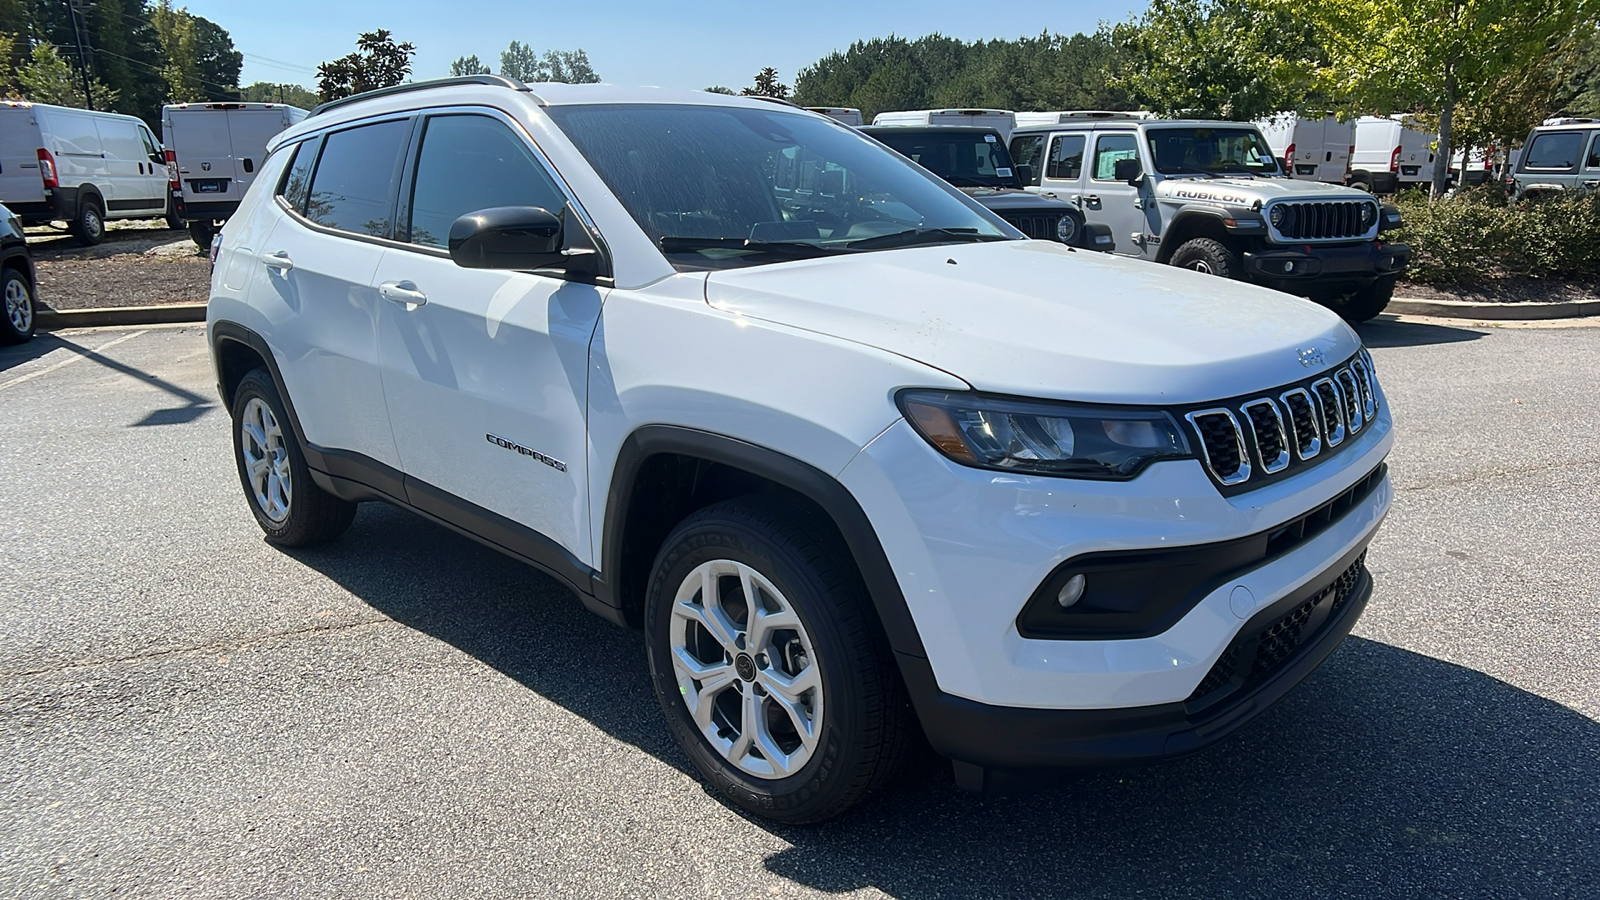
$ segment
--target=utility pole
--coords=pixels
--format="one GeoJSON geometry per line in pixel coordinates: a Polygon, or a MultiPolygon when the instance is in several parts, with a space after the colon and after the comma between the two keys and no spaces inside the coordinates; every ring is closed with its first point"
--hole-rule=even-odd
{"type": "Polygon", "coordinates": [[[85,49],[88,39],[86,23],[80,24],[79,12],[77,0],[65,0],[74,32],[74,36],[87,109],[95,110],[91,89],[91,79],[85,49]]]}

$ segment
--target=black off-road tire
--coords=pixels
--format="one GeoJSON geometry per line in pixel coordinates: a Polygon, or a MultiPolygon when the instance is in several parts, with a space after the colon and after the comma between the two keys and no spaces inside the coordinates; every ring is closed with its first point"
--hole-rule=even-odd
{"type": "Polygon", "coordinates": [[[1233,252],[1221,242],[1214,239],[1201,237],[1192,239],[1181,245],[1173,254],[1169,261],[1171,265],[1215,275],[1224,278],[1235,278],[1238,268],[1233,252]]]}
{"type": "Polygon", "coordinates": [[[93,195],[89,195],[80,199],[74,218],[68,229],[81,246],[97,246],[104,239],[105,229],[104,212],[99,198],[93,195]]]}
{"type": "Polygon", "coordinates": [[[0,345],[19,344],[31,339],[35,331],[37,310],[35,290],[22,272],[14,268],[0,269],[0,345]],[[20,295],[25,306],[19,306],[17,312],[23,320],[20,324],[13,321],[11,301],[15,291],[20,295]]]}
{"type": "Polygon", "coordinates": [[[234,395],[232,411],[232,440],[237,467],[248,505],[269,542],[286,547],[306,547],[330,541],[346,531],[355,516],[357,504],[344,500],[324,491],[312,480],[296,433],[275,384],[266,370],[257,368],[243,377],[234,395]],[[242,419],[252,399],[260,399],[271,413],[281,431],[290,474],[291,489],[287,515],[280,521],[276,521],[258,502],[246,465],[242,419]]]}
{"type": "Polygon", "coordinates": [[[1353,323],[1365,322],[1379,315],[1386,307],[1392,298],[1397,278],[1389,277],[1379,280],[1363,289],[1336,300],[1329,306],[1348,322],[1353,323]]]}
{"type": "Polygon", "coordinates": [[[731,804],[754,815],[790,823],[820,822],[845,812],[893,776],[905,754],[915,721],[890,650],[873,613],[867,592],[846,548],[826,521],[796,511],[794,502],[756,495],[719,503],[692,514],[670,533],[655,560],[646,600],[645,627],[651,676],[670,729],[701,775],[731,804]],[[810,637],[821,676],[823,717],[815,752],[794,775],[774,779],[754,777],[729,762],[698,730],[684,699],[671,661],[670,634],[672,610],[677,589],[700,564],[714,560],[732,560],[749,566],[771,581],[794,609],[810,637]]]}
{"type": "Polygon", "coordinates": [[[213,240],[217,233],[217,230],[210,220],[190,220],[188,224],[188,230],[193,241],[202,252],[209,252],[213,240]]]}

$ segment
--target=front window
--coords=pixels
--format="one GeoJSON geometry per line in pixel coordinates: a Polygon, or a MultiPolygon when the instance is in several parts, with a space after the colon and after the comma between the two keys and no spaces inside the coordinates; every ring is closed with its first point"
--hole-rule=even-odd
{"type": "Polygon", "coordinates": [[[1280,173],[1279,165],[1272,152],[1258,132],[1252,128],[1236,127],[1184,127],[1180,128],[1152,128],[1146,134],[1154,169],[1163,175],[1210,174],[1276,175],[1280,173]]]}
{"type": "Polygon", "coordinates": [[[906,132],[888,130],[872,132],[873,137],[957,187],[989,187],[1016,188],[1021,186],[1015,175],[1009,155],[995,133],[978,130],[923,132],[908,128],[906,132]]]}
{"type": "Polygon", "coordinates": [[[554,106],[548,110],[645,233],[679,268],[716,268],[770,263],[788,259],[924,244],[1010,239],[1015,234],[991,215],[897,156],[840,124],[775,108],[654,104],[554,106]]]}

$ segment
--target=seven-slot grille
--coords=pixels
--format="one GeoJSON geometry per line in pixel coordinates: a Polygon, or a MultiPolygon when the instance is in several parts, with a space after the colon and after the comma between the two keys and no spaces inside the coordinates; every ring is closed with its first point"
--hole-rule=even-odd
{"type": "Polygon", "coordinates": [[[1274,211],[1282,209],[1282,219],[1274,223],[1274,228],[1285,240],[1321,240],[1361,238],[1376,224],[1378,210],[1369,200],[1349,201],[1282,201],[1275,205],[1274,211]],[[1368,209],[1370,218],[1363,222],[1363,208],[1368,209]]]}
{"type": "Polygon", "coordinates": [[[1248,397],[1187,413],[1184,418],[1193,426],[1206,470],[1223,486],[1244,489],[1251,482],[1286,471],[1294,462],[1308,463],[1325,451],[1341,446],[1347,438],[1362,431],[1377,413],[1377,394],[1370,358],[1364,349],[1356,357],[1318,377],[1263,396],[1248,397]]]}
{"type": "Polygon", "coordinates": [[[1052,213],[1026,214],[1003,213],[1002,218],[1032,239],[1058,241],[1057,228],[1062,214],[1052,213]]]}

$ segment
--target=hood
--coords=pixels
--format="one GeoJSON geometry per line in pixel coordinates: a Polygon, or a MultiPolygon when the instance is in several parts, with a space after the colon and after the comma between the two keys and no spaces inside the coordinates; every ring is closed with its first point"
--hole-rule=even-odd
{"type": "Polygon", "coordinates": [[[1306,300],[1208,275],[1082,251],[1045,241],[1009,241],[902,249],[713,272],[706,282],[707,301],[719,309],[853,341],[911,358],[959,377],[978,390],[1022,396],[1096,402],[1151,404],[1203,403],[1289,383],[1344,360],[1359,348],[1359,339],[1335,314],[1306,300]],[[1300,350],[1320,349],[1324,365],[1303,367],[1300,350]]]}
{"type": "Polygon", "coordinates": [[[1318,182],[1283,178],[1183,178],[1163,178],[1155,187],[1155,195],[1163,201],[1194,202],[1211,202],[1226,206],[1249,207],[1280,199],[1357,200],[1362,199],[1377,203],[1372,195],[1358,189],[1318,182]]]}
{"type": "Polygon", "coordinates": [[[1035,212],[1060,213],[1077,209],[1075,205],[1061,200],[1044,197],[1021,189],[986,188],[960,188],[964,193],[988,209],[999,212],[1008,211],[1031,211],[1035,212]]]}

